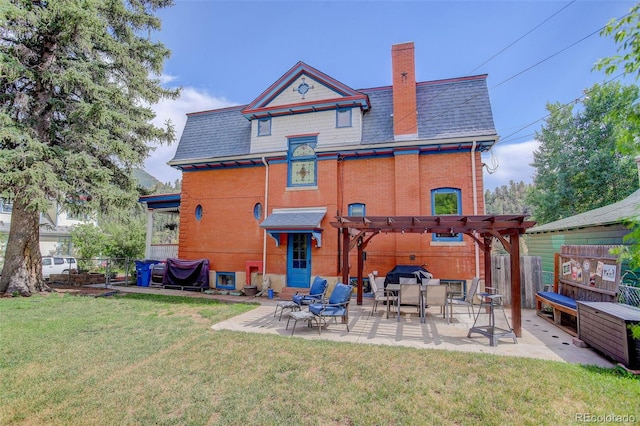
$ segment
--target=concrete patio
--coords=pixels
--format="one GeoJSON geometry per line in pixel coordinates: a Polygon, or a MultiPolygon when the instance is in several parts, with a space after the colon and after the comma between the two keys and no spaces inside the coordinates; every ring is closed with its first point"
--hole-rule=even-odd
{"type": "MultiPolygon", "coordinates": [[[[359,306],[354,301],[349,308],[349,333],[344,324],[331,322],[323,327],[320,334],[315,326],[310,328],[300,320],[292,337],[293,320],[287,329],[288,310],[279,318],[279,314],[274,316],[276,304],[281,300],[276,298],[217,295],[189,291],[169,290],[160,288],[132,286],[113,286],[114,291],[174,295],[215,299],[231,303],[259,303],[258,307],[241,315],[212,325],[211,329],[272,334],[290,338],[316,339],[364,344],[398,345],[422,349],[437,349],[534,358],[563,362],[612,367],[616,364],[591,348],[584,348],[574,345],[572,336],[536,315],[535,310],[522,309],[522,336],[514,343],[512,338],[501,339],[497,346],[491,347],[489,338],[478,334],[466,337],[473,324],[473,318],[468,316],[466,308],[456,308],[451,323],[444,319],[437,308],[428,309],[426,323],[421,323],[418,313],[405,306],[399,322],[392,312],[387,320],[384,306],[380,305],[372,316],[372,298],[363,298],[363,305],[359,306]]],[[[506,314],[510,321],[510,309],[505,309],[506,314]]]]}
{"type": "MultiPolygon", "coordinates": [[[[473,318],[469,318],[465,309],[456,309],[453,320],[449,325],[435,309],[427,315],[426,323],[421,323],[418,314],[404,309],[399,322],[393,314],[387,320],[384,306],[371,316],[371,301],[365,298],[362,306],[351,304],[349,310],[349,333],[344,324],[331,322],[322,328],[320,336],[315,326],[310,328],[305,323],[299,322],[292,337],[293,320],[286,330],[288,311],[284,313],[281,320],[274,314],[276,301],[266,301],[260,298],[261,306],[244,314],[213,325],[214,330],[228,330],[274,334],[295,338],[317,339],[364,344],[398,345],[424,349],[439,349],[526,357],[607,367],[612,367],[616,365],[591,348],[582,348],[573,344],[573,337],[536,315],[535,310],[523,310],[522,327],[522,337],[517,339],[517,344],[510,338],[501,339],[497,346],[491,347],[489,338],[478,334],[466,337],[473,324],[473,318]]],[[[511,314],[505,309],[507,316],[511,314]]]]}

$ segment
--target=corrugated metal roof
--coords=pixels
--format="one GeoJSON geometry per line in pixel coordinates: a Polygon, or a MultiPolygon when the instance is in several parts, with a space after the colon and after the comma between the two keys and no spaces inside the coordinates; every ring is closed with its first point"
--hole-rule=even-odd
{"type": "Polygon", "coordinates": [[[528,229],[527,233],[536,233],[567,230],[586,227],[607,225],[620,223],[631,217],[640,213],[639,209],[640,205],[640,189],[624,199],[615,203],[583,213],[528,229]]]}

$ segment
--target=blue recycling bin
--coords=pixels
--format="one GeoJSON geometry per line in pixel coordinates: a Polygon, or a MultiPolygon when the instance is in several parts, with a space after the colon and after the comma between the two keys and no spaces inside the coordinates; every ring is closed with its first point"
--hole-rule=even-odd
{"type": "Polygon", "coordinates": [[[160,261],[144,259],[146,260],[136,260],[135,263],[136,267],[137,285],[139,286],[148,287],[150,283],[151,275],[151,266],[158,263],[160,261]]]}

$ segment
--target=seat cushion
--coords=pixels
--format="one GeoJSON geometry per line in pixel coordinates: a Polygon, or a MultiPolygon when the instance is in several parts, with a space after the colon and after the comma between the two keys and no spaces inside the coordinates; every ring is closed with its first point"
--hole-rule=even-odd
{"type": "Polygon", "coordinates": [[[575,300],[567,296],[562,295],[554,292],[538,292],[537,294],[543,298],[551,302],[559,304],[573,309],[577,309],[577,304],[575,300]]]}
{"type": "Polygon", "coordinates": [[[319,304],[310,304],[309,307],[309,311],[316,315],[329,316],[346,316],[346,308],[343,306],[328,306],[323,312],[323,308],[327,305],[319,304]]]}
{"type": "Polygon", "coordinates": [[[337,283],[332,292],[328,302],[330,304],[338,304],[347,302],[350,299],[352,291],[352,286],[341,283],[337,283]]]}
{"type": "Polygon", "coordinates": [[[326,291],[327,285],[328,284],[327,280],[322,278],[318,276],[316,276],[310,288],[309,294],[312,295],[321,295],[326,291]]]}
{"type": "Polygon", "coordinates": [[[303,295],[297,294],[292,296],[292,301],[299,305],[308,305],[309,303],[316,302],[320,299],[320,296],[316,297],[312,297],[311,295],[303,295]]]}

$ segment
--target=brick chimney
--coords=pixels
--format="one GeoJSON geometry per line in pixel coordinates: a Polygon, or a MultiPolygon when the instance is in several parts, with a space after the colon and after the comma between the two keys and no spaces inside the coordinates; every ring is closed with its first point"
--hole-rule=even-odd
{"type": "Polygon", "coordinates": [[[393,100],[393,113],[394,135],[394,140],[408,140],[417,138],[418,133],[417,120],[417,110],[416,87],[415,69],[414,46],[413,42],[398,44],[392,46],[393,100]]]}

